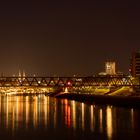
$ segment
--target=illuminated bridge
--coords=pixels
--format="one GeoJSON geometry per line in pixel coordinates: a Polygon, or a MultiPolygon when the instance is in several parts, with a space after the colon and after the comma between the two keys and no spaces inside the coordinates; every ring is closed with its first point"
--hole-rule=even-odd
{"type": "Polygon", "coordinates": [[[114,76],[97,76],[93,77],[23,77],[0,77],[0,87],[16,87],[25,86],[30,87],[28,86],[33,86],[40,87],[38,86],[44,87],[48,87],[63,86],[61,87],[68,86],[72,86],[76,87],[83,86],[101,86],[99,85],[106,86],[110,86],[108,85],[115,86],[140,86],[140,77],[136,77],[134,78],[126,76],[112,77],[114,76]]]}
{"type": "Polygon", "coordinates": [[[85,88],[101,86],[102,87],[112,86],[116,87],[125,86],[135,86],[140,87],[140,77],[135,77],[135,78],[127,76],[96,76],[92,77],[0,77],[0,93],[9,92],[13,92],[29,93],[33,93],[38,92],[36,93],[43,92],[53,92],[61,89],[61,90],[67,87],[70,89],[78,89],[82,88],[83,89],[85,88]]]}

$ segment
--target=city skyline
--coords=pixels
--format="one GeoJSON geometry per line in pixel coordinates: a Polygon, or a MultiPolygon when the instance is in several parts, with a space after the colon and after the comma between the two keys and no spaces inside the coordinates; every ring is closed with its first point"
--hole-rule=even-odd
{"type": "Polygon", "coordinates": [[[12,75],[18,73],[18,70],[25,70],[27,74],[32,74],[49,76],[54,74],[66,76],[75,74],[86,75],[92,75],[100,72],[104,70],[104,62],[109,61],[115,61],[118,69],[124,73],[128,73],[130,63],[130,59],[132,52],[139,51],[140,42],[139,41],[139,15],[140,11],[138,6],[136,3],[110,2],[80,1],[76,0],[66,1],[59,1],[53,0],[49,1],[33,1],[29,0],[28,2],[24,1],[7,1],[2,1],[0,8],[0,16],[1,20],[0,27],[1,30],[0,35],[0,73],[4,73],[6,75],[12,75]]]}

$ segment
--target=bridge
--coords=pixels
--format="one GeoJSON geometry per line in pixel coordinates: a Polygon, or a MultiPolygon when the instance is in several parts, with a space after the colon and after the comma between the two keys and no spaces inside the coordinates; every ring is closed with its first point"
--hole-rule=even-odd
{"type": "Polygon", "coordinates": [[[96,86],[140,86],[140,77],[136,77],[124,76],[94,76],[90,77],[0,77],[0,87],[23,87],[21,86],[28,87],[79,87],[96,86]]]}
{"type": "Polygon", "coordinates": [[[118,89],[125,86],[128,87],[128,86],[136,89],[140,90],[140,77],[136,77],[122,76],[94,76],[90,77],[0,77],[0,94],[8,94],[6,95],[15,94],[42,94],[42,93],[46,95],[54,95],[65,91],[66,92],[86,93],[91,93],[98,89],[99,88],[98,92],[99,91],[101,92],[105,92],[105,93],[109,91],[113,88],[118,89]]]}

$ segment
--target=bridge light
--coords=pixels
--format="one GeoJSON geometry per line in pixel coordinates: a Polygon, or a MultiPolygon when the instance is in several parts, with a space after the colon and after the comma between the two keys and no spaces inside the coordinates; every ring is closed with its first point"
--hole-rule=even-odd
{"type": "Polygon", "coordinates": [[[38,84],[41,84],[41,81],[38,81],[38,84]]]}
{"type": "Polygon", "coordinates": [[[71,84],[70,80],[67,84],[69,87],[71,84]]]}

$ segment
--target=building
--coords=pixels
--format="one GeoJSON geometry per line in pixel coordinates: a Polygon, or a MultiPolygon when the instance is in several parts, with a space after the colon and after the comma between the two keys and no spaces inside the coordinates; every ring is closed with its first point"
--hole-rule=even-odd
{"type": "Polygon", "coordinates": [[[20,69],[18,75],[20,81],[21,79],[24,80],[26,76],[24,69],[22,73],[21,73],[20,69]]]}
{"type": "Polygon", "coordinates": [[[116,73],[116,66],[115,62],[106,62],[105,65],[105,71],[107,75],[115,75],[116,73]]]}
{"type": "Polygon", "coordinates": [[[131,74],[133,77],[140,76],[140,52],[136,52],[132,54],[131,61],[130,70],[131,74]]]}

